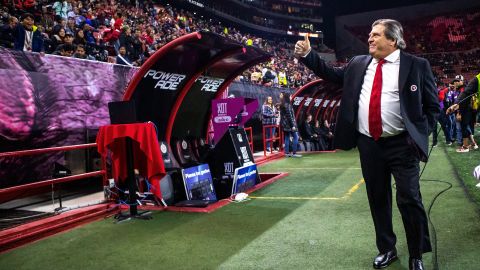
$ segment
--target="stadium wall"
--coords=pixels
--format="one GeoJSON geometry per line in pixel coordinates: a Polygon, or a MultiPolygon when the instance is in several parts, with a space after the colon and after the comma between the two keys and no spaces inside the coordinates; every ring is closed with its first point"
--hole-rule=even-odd
{"type": "MultiPolygon", "coordinates": [[[[108,102],[121,100],[126,87],[138,69],[114,64],[48,55],[42,56],[36,53],[26,53],[0,48],[0,95],[0,153],[13,151],[90,143],[95,141],[96,132],[100,126],[109,124],[108,102]]],[[[0,189],[21,185],[51,178],[55,162],[65,163],[66,155],[61,153],[45,154],[29,157],[12,157],[0,158],[0,189]]],[[[277,97],[281,89],[235,82],[230,85],[233,95],[257,98],[261,105],[268,94],[277,97]]],[[[293,92],[290,88],[281,90],[293,92]]],[[[260,122],[257,117],[253,122],[260,122]]]]}

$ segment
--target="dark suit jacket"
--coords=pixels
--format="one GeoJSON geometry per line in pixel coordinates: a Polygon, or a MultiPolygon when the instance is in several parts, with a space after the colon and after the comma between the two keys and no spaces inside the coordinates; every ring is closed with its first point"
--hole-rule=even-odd
{"type": "MultiPolygon", "coordinates": [[[[428,61],[401,51],[400,56],[399,85],[399,92],[401,113],[407,131],[414,142],[413,146],[420,150],[418,156],[422,161],[426,161],[428,157],[428,137],[435,127],[440,110],[434,78],[428,61]]],[[[359,98],[365,74],[368,66],[372,59],[370,55],[354,56],[346,66],[338,68],[328,65],[313,50],[304,58],[300,60],[317,75],[326,80],[336,82],[344,86],[337,121],[335,136],[335,148],[347,150],[356,147],[357,139],[359,133],[356,128],[359,98]]]]}
{"type": "Polygon", "coordinates": [[[303,124],[301,128],[302,138],[307,141],[311,140],[314,134],[314,132],[313,128],[311,124],[313,122],[308,123],[305,119],[305,121],[303,121],[303,124]]]}

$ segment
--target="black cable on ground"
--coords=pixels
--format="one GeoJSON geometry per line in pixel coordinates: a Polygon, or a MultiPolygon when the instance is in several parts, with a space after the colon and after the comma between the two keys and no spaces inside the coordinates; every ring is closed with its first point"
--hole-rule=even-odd
{"type": "Polygon", "coordinates": [[[443,183],[448,185],[448,187],[442,190],[438,193],[435,195],[428,208],[427,213],[428,220],[431,226],[431,237],[433,241],[433,255],[432,253],[433,269],[435,270],[439,270],[438,261],[438,243],[436,233],[436,229],[433,222],[432,221],[430,215],[434,204],[439,196],[453,187],[453,186],[450,182],[438,180],[421,179],[420,181],[431,182],[443,183]]]}
{"type": "MultiPolygon", "coordinates": [[[[431,237],[433,241],[433,252],[432,256],[433,268],[435,270],[439,270],[438,259],[438,244],[435,226],[430,217],[431,211],[435,203],[439,196],[453,187],[452,183],[446,181],[431,179],[423,179],[421,178],[426,167],[428,163],[428,160],[424,165],[421,172],[419,176],[419,181],[443,183],[448,185],[448,187],[442,190],[435,195],[430,204],[427,211],[427,217],[430,224],[431,230],[431,237]]],[[[428,154],[428,158],[430,158],[431,153],[434,147],[433,143],[428,154]]],[[[441,130],[441,126],[437,131],[436,135],[438,135],[441,130]]],[[[437,137],[435,141],[438,141],[437,137]]]]}

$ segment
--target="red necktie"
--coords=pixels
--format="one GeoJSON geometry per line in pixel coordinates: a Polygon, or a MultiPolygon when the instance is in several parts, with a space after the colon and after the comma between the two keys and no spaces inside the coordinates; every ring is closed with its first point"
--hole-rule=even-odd
{"type": "Polygon", "coordinates": [[[378,140],[382,133],[381,105],[382,75],[382,66],[386,61],[382,59],[378,62],[377,66],[372,88],[369,107],[369,131],[374,140],[378,140]]]}

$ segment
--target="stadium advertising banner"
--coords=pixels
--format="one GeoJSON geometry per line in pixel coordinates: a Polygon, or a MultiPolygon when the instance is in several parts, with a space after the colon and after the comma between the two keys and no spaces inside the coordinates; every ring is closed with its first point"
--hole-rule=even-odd
{"type": "Polygon", "coordinates": [[[280,103],[280,96],[279,98],[280,93],[289,93],[291,96],[296,90],[289,88],[284,88],[280,89],[272,87],[266,87],[261,85],[257,85],[248,83],[236,82],[229,86],[229,94],[237,97],[241,97],[255,99],[259,101],[259,105],[253,117],[258,120],[261,113],[261,106],[269,96],[272,97],[274,105],[280,103]]]}
{"type": "MultiPolygon", "coordinates": [[[[0,48],[0,77],[5,79],[0,80],[0,152],[4,152],[60,146],[82,144],[95,141],[95,137],[99,126],[110,124],[107,102],[121,100],[125,88],[137,69],[126,66],[69,58],[14,51],[0,48]]],[[[0,188],[5,188],[51,178],[55,162],[65,164],[65,155],[70,155],[74,152],[54,152],[47,154],[17,157],[0,158],[0,188]]],[[[86,151],[75,151],[82,154],[86,151]]]]}
{"type": "Polygon", "coordinates": [[[235,125],[242,126],[253,116],[258,107],[258,102],[256,99],[240,98],[229,98],[225,99],[220,99],[212,100],[212,120],[214,131],[214,141],[218,142],[226,132],[229,126],[235,125]]]}
{"type": "Polygon", "coordinates": [[[234,182],[232,188],[232,195],[243,192],[245,192],[252,188],[258,183],[259,183],[259,179],[257,171],[257,167],[254,163],[253,165],[244,166],[236,169],[235,170],[234,182]]]}
{"type": "Polygon", "coordinates": [[[184,169],[182,171],[186,194],[187,200],[217,200],[214,188],[211,174],[210,169],[208,164],[202,164],[200,165],[184,169]]]}
{"type": "Polygon", "coordinates": [[[259,103],[257,99],[248,98],[244,98],[245,105],[241,115],[242,115],[242,118],[239,125],[244,126],[249,119],[252,118],[255,112],[259,106],[259,103]]]}
{"type": "Polygon", "coordinates": [[[212,100],[212,120],[214,131],[214,141],[218,142],[226,132],[229,126],[233,125],[237,125],[240,123],[239,120],[240,114],[244,107],[244,98],[231,98],[229,99],[218,99],[212,100]]]}
{"type": "Polygon", "coordinates": [[[239,128],[235,129],[230,129],[230,136],[238,158],[241,162],[240,163],[242,166],[248,164],[253,164],[254,160],[252,152],[250,148],[248,138],[246,133],[244,129],[242,128],[239,128]]]}

